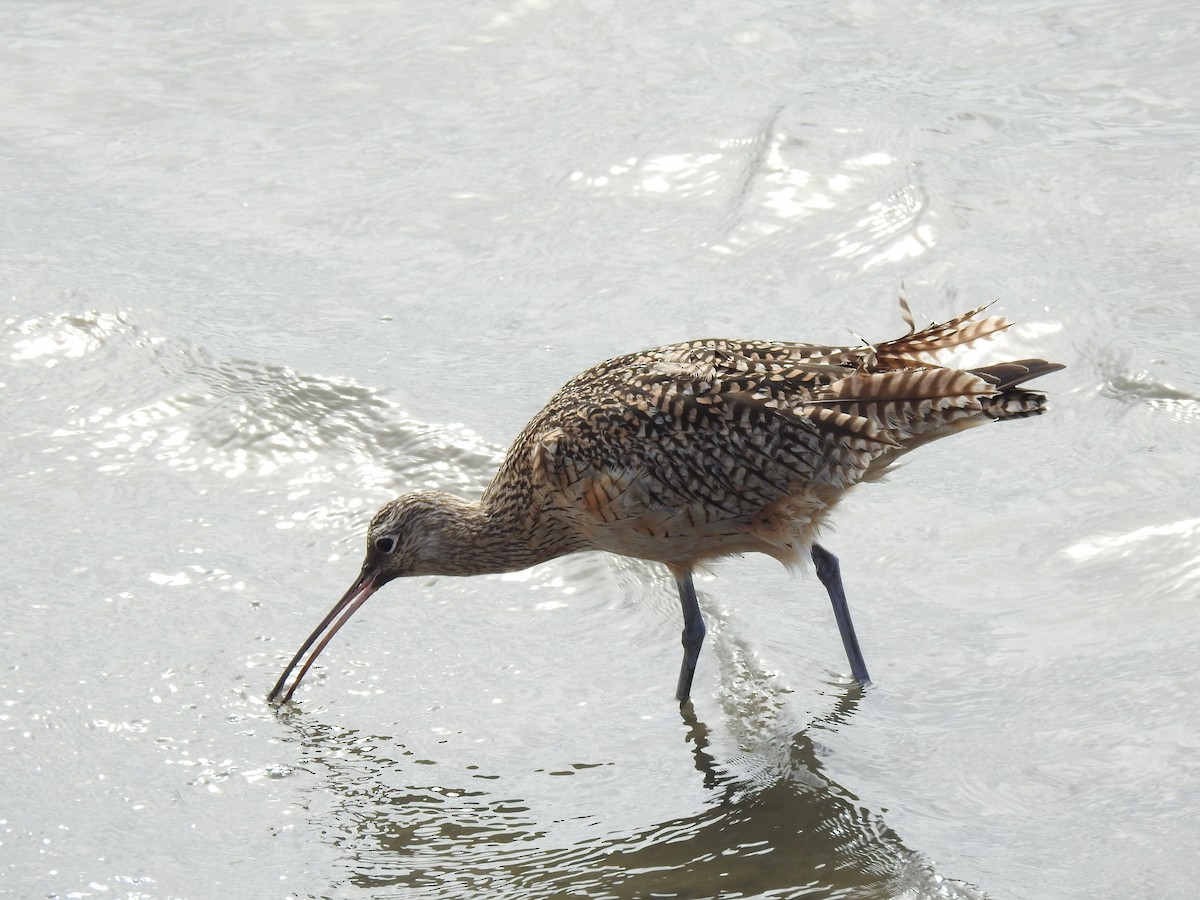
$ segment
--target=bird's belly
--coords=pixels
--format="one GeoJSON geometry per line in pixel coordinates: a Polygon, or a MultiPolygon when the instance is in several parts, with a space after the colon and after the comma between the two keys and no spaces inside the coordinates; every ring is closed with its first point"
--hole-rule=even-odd
{"type": "Polygon", "coordinates": [[[707,559],[756,551],[772,556],[790,568],[800,564],[806,556],[829,509],[825,499],[808,492],[783,498],[749,515],[713,518],[694,508],[639,510],[635,514],[608,520],[590,519],[576,523],[580,533],[588,547],[628,556],[689,567],[707,559]]]}
{"type": "Polygon", "coordinates": [[[791,568],[805,559],[822,521],[847,488],[813,481],[798,482],[786,493],[772,497],[731,491],[706,491],[702,484],[680,489],[677,485],[647,484],[636,468],[591,471],[584,477],[562,479],[543,495],[542,502],[555,510],[554,518],[575,536],[574,548],[603,550],[617,554],[683,566],[726,555],[754,552],[769,554],[791,568]]]}
{"type": "Polygon", "coordinates": [[[748,552],[770,552],[770,546],[746,530],[714,531],[702,534],[692,531],[677,533],[635,527],[629,528],[604,527],[593,530],[588,537],[588,544],[593,548],[627,556],[682,566],[689,566],[705,559],[748,552]]]}

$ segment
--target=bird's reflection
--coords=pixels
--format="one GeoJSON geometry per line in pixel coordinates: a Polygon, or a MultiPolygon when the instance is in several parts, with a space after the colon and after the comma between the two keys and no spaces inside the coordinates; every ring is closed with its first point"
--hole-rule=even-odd
{"type": "Polygon", "coordinates": [[[686,739],[691,744],[696,767],[703,776],[705,789],[717,790],[724,781],[728,780],[728,776],[718,770],[715,760],[709,751],[710,733],[708,727],[697,719],[692,701],[689,699],[680,705],[681,716],[688,729],[686,739]]]}
{"type": "MultiPolygon", "coordinates": [[[[840,687],[833,707],[790,737],[782,767],[774,763],[772,777],[762,779],[737,772],[738,766],[721,760],[714,734],[689,701],[679,707],[686,738],[709,800],[689,816],[663,819],[633,830],[564,842],[559,819],[545,816],[530,802],[516,801],[499,786],[511,786],[503,776],[480,776],[460,787],[413,779],[434,772],[393,739],[333,730],[302,715],[288,719],[307,745],[312,771],[328,768],[327,784],[341,798],[334,826],[323,820],[324,834],[351,855],[354,887],[424,889],[439,897],[498,895],[542,896],[685,897],[743,896],[980,897],[974,888],[945,879],[824,769],[819,734],[850,722],[864,695],[860,685],[840,687]]],[[[650,771],[630,777],[654,778],[650,771]]]]}
{"type": "MultiPolygon", "coordinates": [[[[686,739],[691,745],[696,767],[703,777],[704,787],[731,796],[744,789],[741,779],[719,766],[709,749],[711,733],[707,725],[698,719],[692,701],[688,700],[680,704],[680,715],[687,729],[686,739]]],[[[839,692],[833,709],[814,720],[811,725],[794,736],[791,750],[792,764],[815,776],[821,767],[809,732],[814,729],[831,728],[845,724],[856,710],[865,690],[864,686],[853,682],[839,692]]]]}

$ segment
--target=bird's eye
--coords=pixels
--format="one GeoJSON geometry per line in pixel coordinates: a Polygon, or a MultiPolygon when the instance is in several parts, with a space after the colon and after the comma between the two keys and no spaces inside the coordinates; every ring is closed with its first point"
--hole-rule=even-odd
{"type": "Polygon", "coordinates": [[[375,538],[374,546],[377,551],[384,554],[389,554],[394,551],[396,544],[396,538],[389,536],[375,538]]]}

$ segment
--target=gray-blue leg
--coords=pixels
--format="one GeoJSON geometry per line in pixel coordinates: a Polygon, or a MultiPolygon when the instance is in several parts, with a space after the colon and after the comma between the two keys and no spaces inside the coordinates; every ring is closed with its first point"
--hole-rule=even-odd
{"type": "Polygon", "coordinates": [[[858,681],[865,686],[871,683],[850,615],[840,573],[840,567],[837,557],[819,545],[815,543],[811,549],[811,555],[815,565],[817,575],[828,592],[853,676],[858,681]]]}
{"type": "Polygon", "coordinates": [[[706,633],[706,628],[701,614],[692,579],[691,570],[680,572],[673,572],[679,593],[684,621],[682,640],[684,652],[676,694],[677,700],[682,703],[689,698],[698,658],[706,633]]]}

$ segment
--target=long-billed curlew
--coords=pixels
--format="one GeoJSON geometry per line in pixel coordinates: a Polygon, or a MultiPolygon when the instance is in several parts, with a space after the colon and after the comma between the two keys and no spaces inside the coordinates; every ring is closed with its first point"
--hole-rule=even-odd
{"type": "Polygon", "coordinates": [[[984,422],[1025,417],[1045,411],[1045,396],[1018,386],[1063,366],[1031,358],[965,370],[936,365],[939,354],[1001,332],[1011,324],[1000,316],[979,317],[985,306],[917,332],[905,301],[900,301],[909,332],[893,341],[856,347],[709,339],[669,345],[604,361],[570,380],[522,430],[479,502],[439,492],[410,493],[384,505],[369,524],[366,557],[358,578],[293,657],[268,698],[288,700],[332,637],[373,593],[395,577],[417,575],[470,575],[516,571],[575,551],[598,550],[664,563],[675,578],[682,607],[684,656],[675,696],[688,699],[705,628],[693,585],[692,570],[706,559],[751,551],[766,553],[793,569],[810,553],[819,578],[829,593],[853,676],[864,685],[870,681],[848,610],[837,559],[815,541],[821,522],[851,486],[878,478],[902,455],[922,444],[984,422]],[[313,644],[315,648],[285,694],[286,680],[313,644]]]}

